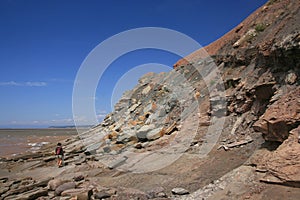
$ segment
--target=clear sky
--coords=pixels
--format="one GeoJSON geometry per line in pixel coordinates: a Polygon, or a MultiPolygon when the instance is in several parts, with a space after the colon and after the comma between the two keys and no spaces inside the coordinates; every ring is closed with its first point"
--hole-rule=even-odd
{"type": "MultiPolygon", "coordinates": [[[[265,0],[160,0],[64,0],[0,0],[0,108],[0,127],[22,128],[35,127],[46,127],[56,125],[73,125],[72,114],[72,98],[73,84],[78,70],[86,57],[99,43],[116,34],[129,29],[144,27],[160,27],[172,29],[183,33],[196,40],[203,46],[207,45],[220,37],[237,25],[250,14],[267,1],[265,0]]],[[[117,59],[106,72],[104,78],[100,80],[95,99],[96,110],[100,120],[107,113],[111,111],[112,107],[111,102],[115,102],[124,90],[130,89],[137,82],[137,77],[132,77],[132,81],[125,84],[117,84],[121,77],[136,66],[146,63],[160,63],[168,67],[155,67],[143,70],[157,72],[169,70],[179,57],[170,53],[148,49],[148,50],[132,52],[117,59]],[[113,95],[113,89],[117,94],[113,95]]]]}

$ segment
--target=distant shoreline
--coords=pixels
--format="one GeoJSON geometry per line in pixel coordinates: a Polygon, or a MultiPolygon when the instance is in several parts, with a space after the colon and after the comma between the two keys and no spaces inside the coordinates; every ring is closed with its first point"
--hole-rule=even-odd
{"type": "MultiPolygon", "coordinates": [[[[73,135],[77,134],[77,130],[79,130],[75,128],[1,128],[0,131],[0,135],[6,134],[21,135],[50,135],[50,136],[54,134],[55,135],[73,135]]],[[[80,129],[81,130],[86,130],[84,129],[80,129]]]]}
{"type": "Polygon", "coordinates": [[[37,128],[0,128],[0,130],[57,130],[55,129],[60,130],[66,130],[81,129],[88,129],[92,127],[93,126],[88,126],[90,127],[53,127],[37,128]]]}
{"type": "Polygon", "coordinates": [[[91,125],[84,125],[80,126],[50,126],[47,128],[90,128],[94,126],[91,125]]]}
{"type": "MultiPolygon", "coordinates": [[[[0,128],[0,157],[5,157],[25,153],[38,151],[40,148],[46,144],[55,144],[58,142],[62,142],[66,139],[78,135],[79,131],[75,128],[0,128]]],[[[79,129],[82,130],[84,129],[79,129]]]]}

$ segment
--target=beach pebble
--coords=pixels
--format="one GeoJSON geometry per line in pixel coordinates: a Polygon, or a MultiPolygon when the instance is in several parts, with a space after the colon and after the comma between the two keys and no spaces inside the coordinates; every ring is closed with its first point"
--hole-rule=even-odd
{"type": "Polygon", "coordinates": [[[73,182],[67,182],[69,183],[65,183],[57,187],[55,191],[55,195],[60,196],[62,192],[63,192],[70,189],[74,189],[76,186],[77,185],[73,182]]]}
{"type": "Polygon", "coordinates": [[[152,198],[162,198],[167,197],[166,192],[165,194],[165,189],[162,187],[156,187],[151,190],[147,192],[151,199],[152,198]]]}
{"type": "Polygon", "coordinates": [[[94,197],[96,199],[103,199],[111,197],[111,194],[104,192],[99,192],[95,194],[94,197]]]}
{"type": "Polygon", "coordinates": [[[77,176],[73,177],[73,180],[77,182],[80,181],[84,180],[84,176],[82,175],[77,176]]]}
{"type": "Polygon", "coordinates": [[[52,190],[52,191],[56,190],[56,188],[65,183],[69,181],[65,180],[59,179],[52,179],[54,180],[50,180],[48,183],[48,187],[47,185],[48,189],[48,190],[52,190]]]}
{"type": "Polygon", "coordinates": [[[172,191],[173,194],[178,195],[184,195],[189,194],[189,191],[183,188],[173,188],[172,191]]]}
{"type": "Polygon", "coordinates": [[[90,190],[88,190],[84,188],[80,188],[76,189],[70,189],[66,190],[61,193],[61,196],[84,196],[88,197],[88,196],[90,197],[92,193],[92,191],[90,190]]]}

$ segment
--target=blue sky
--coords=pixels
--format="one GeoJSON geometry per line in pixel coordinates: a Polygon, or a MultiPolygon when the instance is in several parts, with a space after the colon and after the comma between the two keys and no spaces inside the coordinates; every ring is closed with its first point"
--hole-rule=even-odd
{"type": "MultiPolygon", "coordinates": [[[[72,98],[73,84],[78,70],[86,57],[99,43],[116,34],[130,29],[142,27],[160,27],[172,29],[183,33],[196,40],[203,46],[207,45],[220,37],[237,25],[250,14],[267,1],[265,0],[234,0],[220,1],[212,0],[208,1],[196,0],[102,0],[95,1],[60,0],[0,0],[0,95],[0,127],[24,128],[33,127],[46,127],[56,125],[69,125],[73,123],[72,116],[72,98]]],[[[122,76],[136,66],[148,63],[160,63],[168,67],[156,67],[140,70],[144,72],[151,71],[159,72],[169,70],[179,57],[171,53],[149,49],[129,53],[121,57],[113,63],[105,73],[104,78],[100,80],[95,99],[96,110],[100,120],[107,113],[111,111],[111,99],[113,95],[115,100],[126,89],[130,89],[136,83],[137,75],[133,76],[131,82],[119,85],[115,91],[120,94],[112,94],[115,87],[122,76]]]]}

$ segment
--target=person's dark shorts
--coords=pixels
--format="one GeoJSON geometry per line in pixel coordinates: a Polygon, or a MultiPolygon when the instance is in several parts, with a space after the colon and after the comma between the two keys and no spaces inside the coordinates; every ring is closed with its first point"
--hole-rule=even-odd
{"type": "Polygon", "coordinates": [[[62,160],[63,156],[64,155],[57,155],[57,158],[61,158],[62,160]]]}

